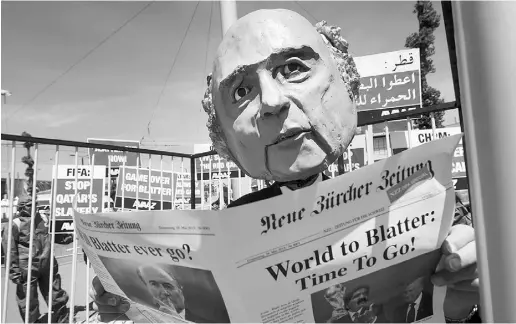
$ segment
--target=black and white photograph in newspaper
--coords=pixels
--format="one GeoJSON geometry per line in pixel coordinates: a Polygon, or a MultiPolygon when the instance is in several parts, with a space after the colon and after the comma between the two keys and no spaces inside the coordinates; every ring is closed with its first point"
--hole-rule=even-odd
{"type": "Polygon", "coordinates": [[[230,323],[229,316],[221,293],[211,271],[181,266],[159,263],[143,263],[137,260],[117,259],[98,256],[116,283],[129,299],[135,302],[155,309],[183,320],[199,323],[230,323]]]}
{"type": "Polygon", "coordinates": [[[440,252],[436,250],[347,282],[338,283],[325,289],[316,292],[311,295],[313,313],[316,323],[410,323],[430,320],[434,313],[433,308],[433,286],[429,278],[435,270],[440,258],[440,252]]]}

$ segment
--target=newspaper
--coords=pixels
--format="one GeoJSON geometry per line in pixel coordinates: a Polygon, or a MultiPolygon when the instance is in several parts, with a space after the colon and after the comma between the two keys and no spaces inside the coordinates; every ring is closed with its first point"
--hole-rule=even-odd
{"type": "Polygon", "coordinates": [[[444,322],[443,307],[446,288],[433,286],[429,280],[441,257],[440,248],[453,222],[455,200],[451,174],[453,152],[462,135],[456,135],[417,147],[353,172],[294,191],[286,190],[282,195],[250,204],[218,211],[190,210],[125,212],[87,215],[76,212],[74,218],[81,244],[106,290],[130,300],[132,304],[128,317],[138,317],[137,322],[264,322],[365,322],[444,322]]]}

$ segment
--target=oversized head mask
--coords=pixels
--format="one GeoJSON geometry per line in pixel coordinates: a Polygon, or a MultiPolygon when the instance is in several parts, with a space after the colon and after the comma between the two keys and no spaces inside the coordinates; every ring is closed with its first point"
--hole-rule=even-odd
{"type": "Polygon", "coordinates": [[[214,146],[220,155],[231,159],[253,178],[281,181],[301,180],[324,170],[345,150],[354,136],[356,125],[356,111],[353,99],[358,92],[359,78],[352,58],[347,53],[348,44],[340,36],[340,29],[328,27],[324,21],[314,28],[305,18],[294,12],[286,10],[259,10],[242,17],[226,33],[216,53],[212,76],[208,78],[208,86],[203,105],[209,116],[208,126],[214,146]]]}

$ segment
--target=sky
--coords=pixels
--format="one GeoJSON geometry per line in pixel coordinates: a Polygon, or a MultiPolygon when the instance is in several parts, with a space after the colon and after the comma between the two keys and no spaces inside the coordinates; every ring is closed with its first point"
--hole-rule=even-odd
{"type": "MultiPolygon", "coordinates": [[[[192,152],[191,144],[210,142],[205,125],[207,118],[200,103],[206,88],[206,75],[211,71],[214,54],[221,39],[220,7],[218,1],[151,2],[47,2],[1,1],[1,87],[13,93],[2,105],[1,118],[2,133],[17,134],[27,131],[31,136],[82,141],[92,138],[142,140],[142,147],[171,151],[192,152]]],[[[417,16],[412,13],[414,1],[349,2],[295,1],[291,2],[239,1],[237,5],[238,18],[260,8],[286,8],[297,12],[313,23],[324,19],[330,24],[341,27],[343,36],[349,43],[351,52],[355,57],[403,49],[406,37],[418,29],[417,16]]],[[[443,21],[436,32],[436,53],[433,57],[436,72],[428,77],[430,85],[440,90],[445,101],[454,101],[453,86],[443,21]]],[[[435,2],[434,6],[441,15],[441,2],[435,2]]],[[[446,121],[454,123],[453,116],[446,121]]]]}

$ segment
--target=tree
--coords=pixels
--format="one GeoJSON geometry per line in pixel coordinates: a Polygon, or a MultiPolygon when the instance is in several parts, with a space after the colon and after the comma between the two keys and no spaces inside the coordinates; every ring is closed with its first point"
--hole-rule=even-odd
{"type": "MultiPolygon", "coordinates": [[[[439,104],[444,103],[440,91],[430,86],[427,81],[427,74],[436,72],[433,61],[430,57],[435,54],[435,48],[434,44],[435,40],[434,32],[440,25],[440,16],[433,7],[432,2],[428,1],[417,1],[414,7],[413,13],[417,14],[419,25],[419,32],[413,33],[406,38],[405,48],[419,48],[420,52],[421,77],[422,93],[422,99],[423,107],[433,106],[439,104]]],[[[429,114],[424,114],[421,118],[415,120],[416,127],[420,129],[427,129],[431,128],[431,118],[429,114]]],[[[437,127],[442,127],[444,119],[444,111],[434,112],[435,123],[437,127]]]]}
{"type": "MultiPolygon", "coordinates": [[[[25,175],[27,178],[26,184],[27,186],[26,191],[29,196],[32,196],[34,171],[33,167],[34,163],[34,160],[32,159],[31,152],[30,150],[33,145],[34,147],[34,143],[28,141],[23,144],[27,151],[27,155],[23,157],[22,157],[21,161],[25,164],[27,165],[26,172],[25,170],[25,175]]],[[[20,135],[27,137],[32,137],[29,133],[25,132],[24,132],[20,135]]]]}

